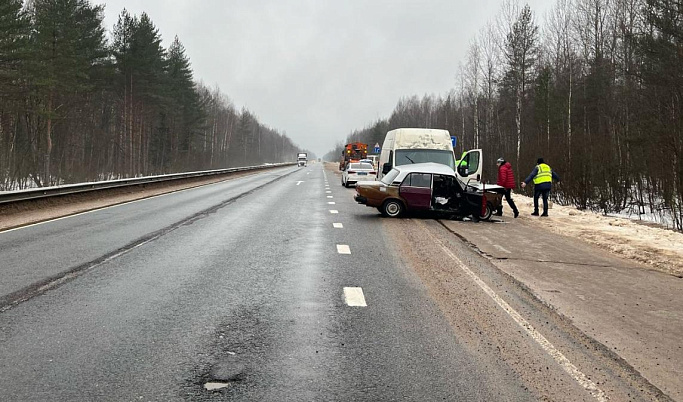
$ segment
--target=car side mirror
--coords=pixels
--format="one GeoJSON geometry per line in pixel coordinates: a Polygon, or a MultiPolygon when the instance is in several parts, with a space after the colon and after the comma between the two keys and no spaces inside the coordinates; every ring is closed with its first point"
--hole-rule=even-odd
{"type": "Polygon", "coordinates": [[[390,163],[385,163],[383,164],[382,173],[385,174],[386,174],[390,172],[392,168],[390,163]]]}

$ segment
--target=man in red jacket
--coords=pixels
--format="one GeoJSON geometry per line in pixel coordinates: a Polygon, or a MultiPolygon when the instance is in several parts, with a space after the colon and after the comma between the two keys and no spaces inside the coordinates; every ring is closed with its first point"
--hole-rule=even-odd
{"type": "MultiPolygon", "coordinates": [[[[505,189],[505,198],[511,209],[513,210],[514,218],[518,218],[519,212],[514,202],[511,197],[511,190],[515,188],[516,184],[510,162],[506,162],[502,157],[497,160],[498,172],[497,184],[505,189]]],[[[495,215],[502,216],[502,205],[495,215]]]]}

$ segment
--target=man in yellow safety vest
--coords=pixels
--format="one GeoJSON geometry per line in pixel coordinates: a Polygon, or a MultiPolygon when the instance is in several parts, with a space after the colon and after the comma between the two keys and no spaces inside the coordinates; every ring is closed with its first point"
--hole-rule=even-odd
{"type": "Polygon", "coordinates": [[[521,183],[522,189],[533,180],[534,184],[534,212],[530,215],[539,216],[539,212],[538,200],[540,196],[542,196],[543,202],[543,212],[540,216],[547,217],[548,215],[548,198],[551,188],[553,178],[558,182],[560,182],[559,176],[551,169],[549,165],[545,164],[543,158],[538,158],[537,165],[527,178],[521,183]]]}

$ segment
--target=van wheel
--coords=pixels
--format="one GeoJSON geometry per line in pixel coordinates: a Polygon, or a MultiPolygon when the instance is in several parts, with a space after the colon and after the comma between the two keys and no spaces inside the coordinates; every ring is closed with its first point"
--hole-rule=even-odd
{"type": "Polygon", "coordinates": [[[488,220],[491,218],[493,211],[493,207],[491,203],[487,201],[485,214],[479,216],[480,219],[483,220],[488,220]]]}
{"type": "Polygon", "coordinates": [[[398,217],[402,214],[404,210],[404,206],[400,201],[393,199],[385,201],[382,207],[382,211],[385,216],[392,217],[398,217]]]}

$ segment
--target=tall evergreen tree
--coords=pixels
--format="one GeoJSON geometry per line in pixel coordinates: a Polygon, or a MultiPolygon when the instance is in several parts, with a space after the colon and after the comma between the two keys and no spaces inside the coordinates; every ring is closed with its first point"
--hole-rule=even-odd
{"type": "MultiPolygon", "coordinates": [[[[159,120],[168,99],[166,82],[166,53],[161,44],[161,35],[147,14],[143,13],[140,18],[132,17],[124,10],[114,28],[114,43],[113,52],[115,59],[123,111],[120,126],[122,146],[124,153],[122,160],[125,171],[135,175],[150,172],[150,148],[153,135],[165,136],[171,127],[164,126],[159,120]]],[[[163,143],[161,153],[166,152],[163,143]]]]}
{"type": "Polygon", "coordinates": [[[51,171],[54,127],[62,118],[66,117],[71,104],[77,97],[94,89],[94,85],[90,79],[94,69],[103,62],[107,54],[105,44],[102,6],[93,6],[86,0],[35,0],[32,5],[33,34],[32,39],[33,51],[33,66],[34,83],[41,106],[41,113],[45,121],[43,140],[43,175],[42,184],[47,185],[52,182],[51,171]]]}
{"type": "Polygon", "coordinates": [[[22,0],[2,0],[0,4],[0,52],[0,102],[15,98],[20,87],[18,81],[20,77],[20,70],[25,63],[28,56],[28,50],[30,27],[30,22],[22,8],[22,0]]]}
{"type": "Polygon", "coordinates": [[[168,51],[167,66],[169,88],[169,116],[173,122],[172,126],[176,128],[175,133],[178,137],[174,142],[177,146],[175,151],[184,155],[189,159],[194,138],[198,132],[200,121],[202,117],[198,94],[194,84],[190,62],[185,53],[185,48],[176,36],[168,51]]]}

